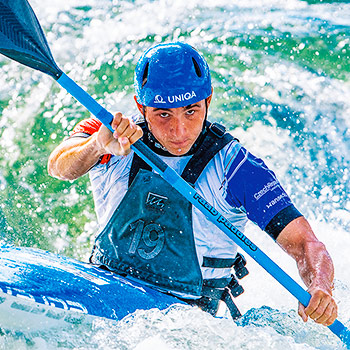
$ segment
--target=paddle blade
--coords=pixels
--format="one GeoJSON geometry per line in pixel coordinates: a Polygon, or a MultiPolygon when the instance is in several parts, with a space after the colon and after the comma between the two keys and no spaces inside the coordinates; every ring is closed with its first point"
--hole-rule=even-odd
{"type": "Polygon", "coordinates": [[[42,29],[32,9],[27,0],[0,0],[0,53],[16,61],[32,68],[48,74],[57,80],[61,76],[62,72],[55,63],[42,29]]]}

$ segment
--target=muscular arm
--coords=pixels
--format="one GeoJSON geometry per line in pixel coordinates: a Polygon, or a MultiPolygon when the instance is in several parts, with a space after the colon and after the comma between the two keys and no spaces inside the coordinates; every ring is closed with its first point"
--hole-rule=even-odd
{"type": "Polygon", "coordinates": [[[95,165],[103,154],[96,142],[96,138],[97,134],[94,134],[87,138],[77,137],[66,140],[59,145],[50,155],[48,163],[48,171],[51,176],[64,180],[73,180],[78,178],[88,172],[89,169],[95,165]]]}
{"type": "Polygon", "coordinates": [[[131,144],[135,143],[142,135],[142,131],[131,119],[124,117],[121,113],[117,113],[111,123],[114,133],[110,132],[109,129],[102,125],[99,130],[88,138],[78,137],[69,139],[61,143],[50,155],[48,163],[48,171],[51,176],[64,180],[74,180],[88,172],[90,168],[96,164],[102,155],[106,154],[121,155],[125,155],[129,153],[131,144]]]}
{"type": "Polygon", "coordinates": [[[305,322],[309,317],[316,321],[315,322],[323,324],[327,326],[331,325],[337,317],[337,305],[332,297],[332,293],[334,273],[333,263],[323,243],[319,242],[314,234],[309,224],[305,218],[299,217],[288,224],[282,231],[277,239],[277,243],[291,256],[296,260],[300,275],[308,289],[308,291],[311,295],[311,300],[306,308],[299,303],[299,314],[305,322]]]}

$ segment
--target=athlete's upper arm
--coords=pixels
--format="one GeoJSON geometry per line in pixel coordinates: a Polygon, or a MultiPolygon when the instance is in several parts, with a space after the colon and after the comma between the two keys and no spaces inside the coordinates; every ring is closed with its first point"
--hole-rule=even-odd
{"type": "Polygon", "coordinates": [[[275,239],[284,227],[292,220],[301,215],[295,208],[291,200],[272,171],[266,165],[263,161],[250,153],[245,149],[242,146],[232,161],[226,175],[227,183],[227,192],[226,201],[232,206],[241,208],[245,210],[249,219],[257,224],[263,231],[268,227],[266,231],[275,239]],[[276,223],[272,220],[277,217],[276,223]]]}

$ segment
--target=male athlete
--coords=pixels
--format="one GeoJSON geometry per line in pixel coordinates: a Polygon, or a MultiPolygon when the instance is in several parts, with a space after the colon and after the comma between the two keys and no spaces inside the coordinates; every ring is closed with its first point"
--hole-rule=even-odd
{"type": "Polygon", "coordinates": [[[207,115],[212,96],[212,89],[209,68],[204,58],[189,45],[180,42],[158,45],[146,51],[140,58],[135,71],[135,101],[144,121],[138,122],[117,112],[112,122],[113,134],[95,118],[81,121],[75,128],[70,138],[62,142],[51,154],[48,165],[50,175],[63,180],[73,180],[89,172],[92,185],[97,215],[100,226],[90,261],[95,264],[131,278],[140,280],[156,289],[172,294],[215,315],[220,299],[226,303],[234,319],[241,316],[232,299],[243,292],[236,279],[245,276],[244,258],[237,253],[237,246],[231,240],[138,157],[129,147],[140,139],[196,189],[199,193],[242,232],[248,218],[270,235],[287,253],[295,259],[301,276],[312,297],[307,307],[299,306],[299,314],[305,322],[309,317],[322,325],[331,325],[337,317],[337,305],[332,297],[333,279],[333,263],[323,244],[316,238],[309,224],[295,207],[273,173],[263,162],[250,153],[220,125],[207,121],[207,115]]]}

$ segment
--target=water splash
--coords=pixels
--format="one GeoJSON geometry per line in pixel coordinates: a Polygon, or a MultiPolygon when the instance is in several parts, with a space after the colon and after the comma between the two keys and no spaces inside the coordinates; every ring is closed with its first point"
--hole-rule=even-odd
{"type": "MultiPolygon", "coordinates": [[[[32,0],[32,4],[43,26],[58,65],[112,112],[120,110],[129,115],[136,112],[133,102],[133,70],[141,51],[160,41],[184,40],[198,48],[208,60],[212,71],[214,90],[210,119],[224,122],[241,142],[255,154],[262,157],[275,172],[299,208],[310,219],[317,234],[326,244],[335,262],[336,276],[335,298],[339,302],[340,320],[350,321],[348,258],[350,215],[349,198],[349,159],[350,64],[350,4],[345,2],[254,0],[248,2],[221,0],[178,0],[133,1],[121,0],[52,0],[49,4],[32,0]]],[[[0,227],[3,240],[20,245],[36,246],[84,259],[89,253],[96,227],[90,188],[86,177],[72,183],[66,183],[47,177],[46,163],[49,153],[72,129],[77,121],[90,115],[47,77],[0,57],[0,202],[0,227]]],[[[295,314],[296,302],[250,260],[250,275],[244,283],[246,291],[237,301],[247,312],[238,326],[226,319],[215,319],[195,309],[171,309],[164,313],[157,310],[137,313],[118,323],[96,320],[87,325],[76,325],[69,329],[53,330],[46,333],[6,334],[0,336],[0,349],[87,349],[91,348],[132,349],[160,348],[167,349],[338,349],[342,346],[327,330],[310,323],[304,325],[295,314]]],[[[249,235],[293,276],[297,276],[294,263],[257,230],[249,227],[249,235]]]]}

